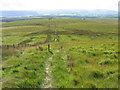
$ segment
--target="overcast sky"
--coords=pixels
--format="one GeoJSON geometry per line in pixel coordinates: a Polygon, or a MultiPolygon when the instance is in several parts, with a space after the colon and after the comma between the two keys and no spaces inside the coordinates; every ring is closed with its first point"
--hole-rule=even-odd
{"type": "Polygon", "coordinates": [[[118,4],[119,0],[0,0],[0,6],[1,10],[38,10],[45,9],[49,10],[58,9],[85,9],[89,10],[98,9],[105,9],[114,10],[118,10],[118,4]]]}

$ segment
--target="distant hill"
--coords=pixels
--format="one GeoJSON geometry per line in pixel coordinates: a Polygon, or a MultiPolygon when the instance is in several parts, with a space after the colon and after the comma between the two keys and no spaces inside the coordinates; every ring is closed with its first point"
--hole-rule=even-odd
{"type": "Polygon", "coordinates": [[[72,9],[61,9],[57,10],[48,10],[34,11],[0,11],[1,14],[2,12],[2,17],[11,17],[26,16],[47,16],[45,15],[50,16],[111,16],[116,15],[119,13],[117,11],[111,10],[99,10],[101,9],[93,10],[86,10],[72,9]]]}
{"type": "Polygon", "coordinates": [[[2,12],[2,17],[11,17],[24,16],[33,16],[40,15],[35,11],[0,11],[1,14],[2,12]]]}
{"type": "Polygon", "coordinates": [[[112,15],[116,15],[119,13],[117,11],[111,10],[99,10],[101,9],[93,10],[86,10],[72,9],[67,9],[69,10],[65,9],[61,9],[59,10],[44,11],[38,11],[39,14],[54,15],[72,15],[76,16],[74,15],[78,16],[76,15],[85,16],[103,16],[112,15]]]}

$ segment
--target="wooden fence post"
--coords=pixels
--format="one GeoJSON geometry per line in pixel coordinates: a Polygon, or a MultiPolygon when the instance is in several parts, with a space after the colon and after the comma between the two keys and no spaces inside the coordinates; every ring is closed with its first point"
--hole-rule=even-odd
{"type": "Polygon", "coordinates": [[[48,50],[52,55],[53,53],[50,49],[50,44],[48,42],[48,50]]]}

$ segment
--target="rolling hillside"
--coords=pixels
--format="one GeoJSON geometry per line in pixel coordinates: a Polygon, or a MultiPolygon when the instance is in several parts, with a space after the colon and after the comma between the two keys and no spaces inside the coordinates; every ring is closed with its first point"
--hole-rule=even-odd
{"type": "Polygon", "coordinates": [[[118,88],[118,53],[119,55],[118,46],[118,36],[117,19],[91,19],[87,20],[77,19],[72,19],[52,18],[48,19],[46,18],[44,19],[20,20],[9,22],[4,22],[3,25],[2,37],[3,39],[2,43],[3,47],[3,65],[2,69],[3,79],[3,88],[7,87],[8,88],[118,88]]]}

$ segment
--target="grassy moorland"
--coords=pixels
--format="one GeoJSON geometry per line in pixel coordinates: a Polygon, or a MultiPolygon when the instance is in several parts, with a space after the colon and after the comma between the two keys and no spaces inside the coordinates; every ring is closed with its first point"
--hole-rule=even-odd
{"type": "Polygon", "coordinates": [[[117,19],[96,19],[92,20],[92,19],[87,20],[73,19],[64,19],[54,18],[50,20],[45,19],[21,20],[3,23],[3,29],[2,33],[3,39],[3,65],[2,69],[3,79],[3,88],[7,87],[10,88],[48,88],[50,87],[55,88],[118,88],[118,76],[119,78],[118,69],[118,53],[119,55],[118,46],[118,34],[117,19]],[[50,50],[48,50],[48,42],[50,46],[50,50]]]}

